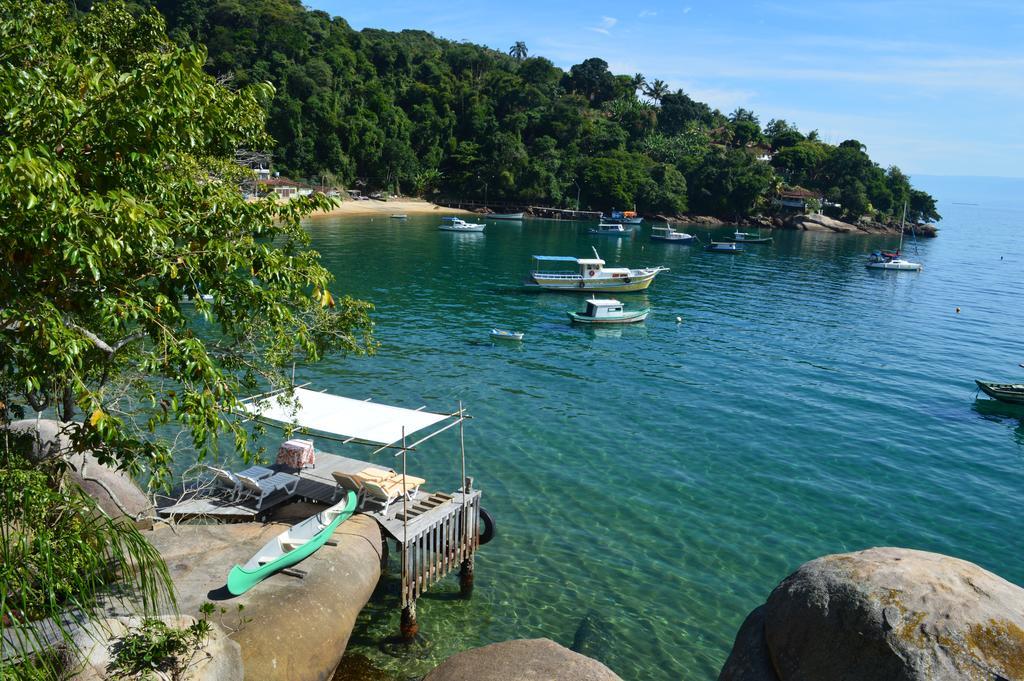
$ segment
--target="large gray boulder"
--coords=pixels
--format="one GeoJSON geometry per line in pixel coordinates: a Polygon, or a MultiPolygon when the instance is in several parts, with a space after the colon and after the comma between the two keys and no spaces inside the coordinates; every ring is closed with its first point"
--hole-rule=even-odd
{"type": "Polygon", "coordinates": [[[796,215],[787,219],[783,224],[784,228],[806,231],[815,231],[839,233],[855,233],[867,231],[856,225],[844,222],[819,214],[810,215],[796,215]]]}
{"type": "MultiPolygon", "coordinates": [[[[129,631],[140,624],[140,619],[136,617],[103,620],[87,628],[79,630],[73,638],[76,657],[66,661],[66,668],[71,672],[73,681],[105,681],[122,678],[111,670],[116,656],[117,646],[129,631]]],[[[243,670],[240,646],[229,638],[223,628],[212,622],[211,630],[202,646],[186,654],[181,661],[184,672],[178,679],[182,681],[243,681],[243,670]]],[[[161,618],[169,627],[183,629],[196,622],[195,618],[184,616],[168,616],[161,618]]]]}
{"type": "Polygon", "coordinates": [[[1024,590],[972,563],[933,553],[897,548],[876,548],[858,552],[826,556],[804,564],[773,591],[766,604],[754,610],[744,623],[718,681],[807,681],[825,679],[832,681],[923,681],[931,679],[989,681],[1024,679],[1024,590]]]}
{"type": "Polygon", "coordinates": [[[601,663],[572,651],[548,639],[507,641],[465,651],[450,657],[425,677],[423,681],[622,681],[619,677],[601,663]]]}
{"type": "Polygon", "coordinates": [[[12,422],[8,427],[11,431],[30,435],[33,440],[31,455],[37,461],[58,456],[67,459],[71,465],[68,475],[68,480],[78,485],[95,500],[103,511],[113,518],[126,517],[147,529],[151,527],[155,512],[150,497],[144,493],[128,474],[101,464],[91,453],[72,453],[71,448],[70,434],[79,424],[46,419],[27,419],[12,422]]]}
{"type": "Polygon", "coordinates": [[[234,631],[232,637],[241,647],[246,679],[253,681],[324,681],[330,679],[344,652],[356,618],[374,590],[380,576],[381,536],[377,523],[367,516],[357,515],[344,522],[333,534],[334,546],[327,545],[295,567],[306,574],[301,578],[278,572],[240,597],[231,597],[224,584],[232,565],[244,563],[264,544],[287,527],[285,523],[162,526],[147,535],[166,561],[177,589],[180,612],[194,615],[207,600],[228,611],[221,620],[234,631]]]}

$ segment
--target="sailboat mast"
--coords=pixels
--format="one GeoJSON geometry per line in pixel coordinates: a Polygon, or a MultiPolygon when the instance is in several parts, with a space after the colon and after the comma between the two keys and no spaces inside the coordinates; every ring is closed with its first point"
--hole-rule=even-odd
{"type": "Polygon", "coordinates": [[[897,252],[900,253],[902,252],[902,248],[904,235],[905,225],[905,220],[907,208],[907,202],[905,201],[901,220],[900,237],[900,242],[899,247],[897,252]]]}

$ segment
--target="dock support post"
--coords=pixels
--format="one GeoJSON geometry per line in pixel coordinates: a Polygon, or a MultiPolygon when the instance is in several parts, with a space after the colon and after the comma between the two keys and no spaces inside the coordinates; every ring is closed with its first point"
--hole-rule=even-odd
{"type": "Polygon", "coordinates": [[[474,583],[474,556],[472,555],[463,560],[460,566],[459,580],[460,592],[460,598],[468,600],[472,595],[474,583]]]}
{"type": "Polygon", "coordinates": [[[415,601],[410,601],[408,605],[402,609],[401,615],[400,632],[401,638],[403,642],[408,643],[412,642],[418,636],[419,628],[416,613],[416,605],[415,601]]]}

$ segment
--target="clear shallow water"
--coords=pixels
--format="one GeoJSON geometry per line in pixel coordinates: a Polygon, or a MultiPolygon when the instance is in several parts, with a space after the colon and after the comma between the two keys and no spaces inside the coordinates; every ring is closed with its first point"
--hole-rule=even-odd
{"type": "MultiPolygon", "coordinates": [[[[882,238],[775,232],[776,241],[736,257],[648,241],[649,225],[631,241],[586,236],[581,225],[551,222],[491,223],[483,235],[439,233],[436,218],[312,220],[308,225],[315,245],[338,280],[335,291],[374,301],[380,352],[373,358],[332,359],[298,373],[321,389],[414,407],[453,408],[462,399],[474,417],[465,432],[470,471],[497,521],[499,537],[478,554],[474,599],[459,602],[454,578],[419,602],[420,627],[433,646],[421,659],[389,657],[377,645],[399,627],[394,581],[387,582],[361,617],[348,651],[401,678],[422,674],[454,651],[510,638],[546,636],[568,646],[585,619],[589,651],[626,679],[714,679],[746,614],[800,563],[824,554],[888,544],[937,551],[968,559],[1024,585],[1019,505],[1024,483],[1024,410],[976,401],[972,378],[1024,380],[1024,305],[1020,296],[1024,270],[1024,204],[961,206],[941,201],[942,236],[920,243],[921,274],[866,271],[862,263],[871,248],[896,245],[882,238]],[[583,304],[580,295],[526,292],[519,287],[534,254],[587,256],[592,243],[610,264],[669,266],[647,292],[620,296],[628,305],[654,308],[645,325],[594,330],[570,326],[564,312],[583,304]],[[526,332],[522,345],[490,342],[492,325],[526,332]]],[[[428,488],[452,489],[458,482],[457,436],[452,432],[423,448],[409,470],[428,479],[428,488]]]]}

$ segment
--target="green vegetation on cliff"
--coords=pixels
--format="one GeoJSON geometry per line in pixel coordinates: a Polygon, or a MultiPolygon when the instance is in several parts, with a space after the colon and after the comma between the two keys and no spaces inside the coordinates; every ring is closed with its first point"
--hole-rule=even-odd
{"type": "Polygon", "coordinates": [[[431,196],[435,193],[469,199],[552,204],[600,209],[636,207],[643,212],[746,213],[765,205],[784,183],[817,190],[851,217],[866,213],[897,214],[907,199],[914,219],[937,219],[933,200],[922,192],[915,192],[897,167],[886,171],[873,162],[854,139],[833,147],[783,121],[771,120],[763,128],[754,113],[740,109],[727,116],[657,80],[649,83],[643,75],[614,75],[602,59],[590,58],[564,72],[519,41],[506,52],[438,38],[424,31],[353,30],[343,19],[304,9],[297,0],[143,0],[154,3],[167,17],[170,35],[180,42],[198,42],[208,48],[208,71],[243,86],[269,80],[276,88],[268,116],[276,169],[291,176],[392,189],[431,196]],[[770,147],[776,154],[770,164],[755,157],[770,147]]]}

